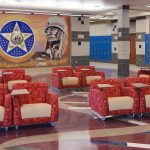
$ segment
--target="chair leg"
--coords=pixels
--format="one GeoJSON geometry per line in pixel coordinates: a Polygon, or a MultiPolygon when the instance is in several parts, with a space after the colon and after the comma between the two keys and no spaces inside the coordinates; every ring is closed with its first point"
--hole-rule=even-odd
{"type": "Polygon", "coordinates": [[[49,122],[52,128],[53,127],[55,126],[55,122],[49,122]]]}
{"type": "Polygon", "coordinates": [[[15,126],[16,130],[18,130],[18,125],[15,126]]]}
{"type": "Polygon", "coordinates": [[[135,116],[135,114],[130,114],[128,115],[130,118],[134,118],[135,116]]]}
{"type": "Polygon", "coordinates": [[[95,116],[99,118],[103,121],[107,120],[106,119],[106,117],[104,117],[99,114],[93,110],[92,111],[92,112],[95,116]]]}
{"type": "Polygon", "coordinates": [[[143,113],[141,113],[137,116],[139,117],[143,117],[143,113]]]}
{"type": "Polygon", "coordinates": [[[5,127],[5,131],[8,131],[8,127],[5,127]]]}
{"type": "Polygon", "coordinates": [[[107,120],[106,119],[106,117],[102,117],[102,116],[99,118],[103,121],[107,120]]]}

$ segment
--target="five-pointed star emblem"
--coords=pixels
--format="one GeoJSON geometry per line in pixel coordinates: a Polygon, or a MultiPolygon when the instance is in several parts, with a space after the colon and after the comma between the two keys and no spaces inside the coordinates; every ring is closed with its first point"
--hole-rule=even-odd
{"type": "Polygon", "coordinates": [[[9,42],[7,50],[7,53],[12,50],[16,47],[18,47],[22,49],[23,51],[27,52],[27,49],[25,44],[25,40],[31,36],[33,34],[31,33],[25,33],[21,32],[20,27],[19,28],[17,21],[12,32],[8,33],[1,33],[2,36],[6,38],[9,42]]]}

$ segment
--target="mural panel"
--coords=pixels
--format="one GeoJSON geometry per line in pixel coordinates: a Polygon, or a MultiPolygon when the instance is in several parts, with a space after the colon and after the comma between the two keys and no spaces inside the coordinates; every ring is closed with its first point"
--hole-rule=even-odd
{"type": "Polygon", "coordinates": [[[70,65],[70,17],[66,16],[59,16],[37,15],[5,14],[1,14],[0,17],[1,22],[0,23],[0,68],[26,67],[52,66],[61,65],[70,65]]]}

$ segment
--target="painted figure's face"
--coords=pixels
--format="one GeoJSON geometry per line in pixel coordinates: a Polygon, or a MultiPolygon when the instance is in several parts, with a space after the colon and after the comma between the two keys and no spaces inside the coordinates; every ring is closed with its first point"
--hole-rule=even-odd
{"type": "Polygon", "coordinates": [[[56,27],[51,26],[47,28],[46,27],[45,32],[48,42],[56,41],[59,40],[62,33],[62,29],[61,31],[60,29],[56,27]]]}

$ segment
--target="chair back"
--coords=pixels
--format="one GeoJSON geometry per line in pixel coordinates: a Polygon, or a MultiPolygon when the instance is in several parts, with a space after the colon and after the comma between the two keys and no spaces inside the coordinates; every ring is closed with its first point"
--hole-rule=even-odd
{"type": "Polygon", "coordinates": [[[23,69],[4,69],[3,71],[2,69],[2,74],[4,81],[4,83],[7,83],[8,81],[17,80],[23,80],[25,76],[25,70],[23,69]]]}
{"type": "Polygon", "coordinates": [[[67,77],[71,76],[69,77],[73,76],[73,67],[69,66],[62,66],[60,67],[53,67],[52,69],[52,73],[59,73],[60,75],[61,76],[67,77]]]}
{"type": "Polygon", "coordinates": [[[45,103],[46,101],[46,94],[48,91],[48,84],[44,82],[30,82],[26,83],[20,83],[14,84],[13,89],[26,89],[31,93],[29,94],[23,95],[19,95],[19,97],[21,104],[36,103],[45,103]]]}
{"type": "Polygon", "coordinates": [[[141,74],[150,75],[150,70],[144,70],[140,69],[139,71],[138,69],[137,76],[139,76],[141,74]]]}
{"type": "Polygon", "coordinates": [[[88,76],[93,75],[95,75],[95,67],[93,66],[76,66],[75,69],[76,72],[82,72],[82,75],[88,76]]]}

